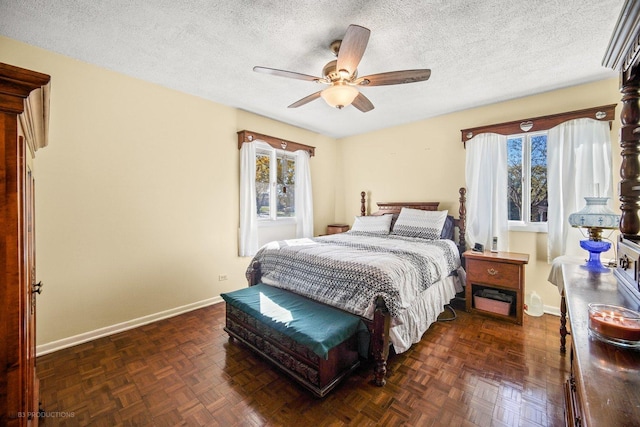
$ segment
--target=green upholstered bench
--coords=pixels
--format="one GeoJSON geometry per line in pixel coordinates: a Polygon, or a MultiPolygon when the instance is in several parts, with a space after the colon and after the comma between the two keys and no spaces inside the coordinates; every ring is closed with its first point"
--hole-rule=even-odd
{"type": "Polygon", "coordinates": [[[224,329],[231,337],[240,341],[273,363],[298,382],[318,396],[323,397],[347,375],[359,365],[357,333],[362,321],[359,317],[314,301],[288,291],[263,284],[256,285],[221,295],[226,303],[226,325],[224,329]]]}

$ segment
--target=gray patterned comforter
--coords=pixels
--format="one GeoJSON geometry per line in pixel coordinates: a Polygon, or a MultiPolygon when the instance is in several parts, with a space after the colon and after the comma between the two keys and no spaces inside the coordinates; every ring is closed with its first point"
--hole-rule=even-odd
{"type": "Polygon", "coordinates": [[[373,236],[349,232],[310,239],[298,239],[272,242],[262,247],[255,256],[253,261],[260,261],[263,283],[288,290],[372,320],[376,297],[382,296],[392,318],[400,316],[422,292],[431,285],[456,271],[460,265],[459,251],[452,240],[429,240],[391,235],[387,236],[373,236]]]}

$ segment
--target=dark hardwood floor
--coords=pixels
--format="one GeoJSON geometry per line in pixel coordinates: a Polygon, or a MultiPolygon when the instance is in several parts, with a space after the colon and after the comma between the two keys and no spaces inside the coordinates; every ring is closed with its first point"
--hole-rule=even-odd
{"type": "Polygon", "coordinates": [[[136,425],[173,426],[181,425],[242,426],[374,426],[563,426],[563,382],[568,373],[569,357],[559,353],[559,318],[547,314],[537,318],[525,316],[523,327],[459,311],[456,321],[434,323],[419,343],[406,352],[390,357],[388,383],[382,389],[371,384],[371,365],[364,364],[324,399],[317,399],[236,341],[231,342],[223,329],[225,307],[222,303],[39,357],[36,365],[41,382],[41,398],[45,416],[39,421],[46,426],[64,425],[99,426],[136,425]]]}

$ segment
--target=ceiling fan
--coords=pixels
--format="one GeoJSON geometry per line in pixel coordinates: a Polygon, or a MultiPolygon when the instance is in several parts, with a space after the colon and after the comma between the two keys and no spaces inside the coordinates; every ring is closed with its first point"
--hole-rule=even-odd
{"type": "Polygon", "coordinates": [[[364,27],[356,25],[349,25],[343,39],[333,41],[329,47],[337,58],[327,63],[322,70],[323,77],[317,77],[305,74],[259,66],[255,66],[253,70],[257,72],[295,79],[310,81],[327,85],[328,87],[305,97],[291,104],[288,108],[297,108],[321,97],[331,106],[340,109],[351,104],[362,112],[367,112],[375,108],[370,100],[358,90],[358,86],[375,86],[411,83],[428,80],[431,73],[431,69],[422,69],[395,71],[369,75],[362,77],[357,77],[357,67],[361,60],[366,48],[370,35],[370,30],[364,27]]]}

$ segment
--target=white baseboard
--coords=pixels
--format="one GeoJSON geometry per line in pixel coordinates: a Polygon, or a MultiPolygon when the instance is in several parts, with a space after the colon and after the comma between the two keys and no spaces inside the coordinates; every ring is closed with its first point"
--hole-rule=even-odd
{"type": "MultiPolygon", "coordinates": [[[[543,313],[544,313],[560,317],[560,312],[558,307],[557,307],[545,305],[543,307],[543,313]]],[[[525,314],[526,316],[526,311],[525,314]]]]}
{"type": "MultiPolygon", "coordinates": [[[[216,297],[183,306],[174,308],[142,317],[84,333],[48,343],[36,346],[36,356],[40,356],[110,335],[128,330],[157,321],[175,316],[201,308],[222,302],[222,297],[216,297]]],[[[559,308],[545,305],[544,312],[553,315],[560,316],[559,308]]]]}
{"type": "Polygon", "coordinates": [[[222,302],[222,298],[219,296],[190,304],[145,316],[102,328],[55,341],[36,346],[36,356],[40,356],[100,338],[106,336],[121,332],[151,323],[157,321],[168,318],[201,308],[222,302]]]}
{"type": "Polygon", "coordinates": [[[559,308],[557,307],[545,305],[543,309],[545,313],[557,316],[559,317],[561,313],[560,312],[559,308]]]}

